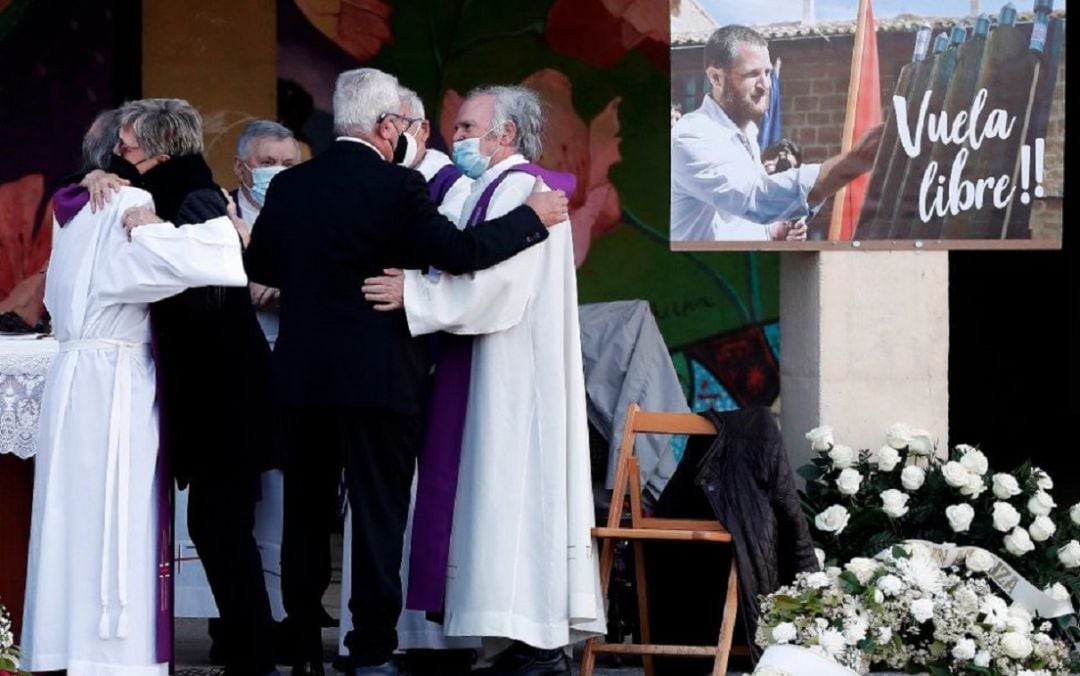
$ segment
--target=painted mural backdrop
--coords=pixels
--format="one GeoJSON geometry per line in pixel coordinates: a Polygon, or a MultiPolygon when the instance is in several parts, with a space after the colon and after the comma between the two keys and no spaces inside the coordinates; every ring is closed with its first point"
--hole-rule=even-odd
{"type": "Polygon", "coordinates": [[[727,409],[755,404],[774,405],[779,395],[778,260],[773,253],[686,254],[668,251],[669,21],[667,4],[648,0],[557,0],[522,2],[490,0],[362,0],[278,0],[279,114],[316,153],[332,141],[331,97],[337,72],[365,64],[391,72],[422,96],[433,128],[443,135],[432,144],[443,147],[460,100],[474,85],[518,82],[535,88],[545,100],[549,117],[541,165],[575,173],[582,187],[570,205],[582,303],[638,298],[649,300],[693,409],[727,409]]]}
{"type": "Polygon", "coordinates": [[[41,320],[44,277],[38,273],[48,260],[52,233],[48,199],[63,177],[78,169],[82,134],[97,112],[122,100],[124,87],[137,78],[138,65],[129,55],[138,53],[138,22],[130,6],[110,0],[71,0],[59,10],[54,4],[29,0],[0,0],[0,205],[0,331],[30,329],[41,320]]]}

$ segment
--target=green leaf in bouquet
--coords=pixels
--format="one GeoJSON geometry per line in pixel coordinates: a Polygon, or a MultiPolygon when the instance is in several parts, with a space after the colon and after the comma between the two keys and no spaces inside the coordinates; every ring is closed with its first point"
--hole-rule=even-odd
{"type": "Polygon", "coordinates": [[[775,609],[779,612],[789,612],[799,610],[803,605],[798,598],[788,595],[776,595],[772,596],[775,609]]]}
{"type": "Polygon", "coordinates": [[[906,548],[898,545],[892,547],[891,552],[893,558],[898,559],[907,559],[911,558],[911,555],[906,548]]]}
{"type": "Polygon", "coordinates": [[[850,594],[857,595],[863,591],[863,586],[859,581],[855,574],[846,570],[839,575],[840,586],[843,591],[850,594]]]}
{"type": "MultiPolygon", "coordinates": [[[[950,676],[953,674],[947,666],[935,665],[931,665],[929,666],[931,676],[950,676]]],[[[941,645],[942,653],[944,650],[944,645],[935,642],[934,647],[941,645]]]]}
{"type": "Polygon", "coordinates": [[[817,465],[811,464],[807,464],[799,467],[797,471],[798,475],[807,481],[808,485],[812,482],[816,481],[823,475],[823,469],[817,465]]]}

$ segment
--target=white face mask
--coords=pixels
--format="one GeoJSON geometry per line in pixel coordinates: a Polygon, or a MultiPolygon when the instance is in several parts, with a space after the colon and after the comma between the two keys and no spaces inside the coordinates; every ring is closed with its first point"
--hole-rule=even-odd
{"type": "Polygon", "coordinates": [[[392,161],[396,164],[407,167],[411,167],[418,153],[419,145],[414,136],[408,132],[402,132],[395,146],[392,161]]]}

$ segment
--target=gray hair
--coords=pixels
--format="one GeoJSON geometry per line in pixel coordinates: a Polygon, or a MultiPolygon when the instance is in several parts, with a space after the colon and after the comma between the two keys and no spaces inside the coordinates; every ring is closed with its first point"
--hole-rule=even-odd
{"type": "Polygon", "coordinates": [[[710,37],[705,46],[705,66],[711,66],[727,70],[731,68],[738,56],[739,47],[744,44],[759,47],[768,47],[768,43],[762,35],[753,29],[739,25],[729,25],[717,29],[710,37]]]}
{"type": "Polygon", "coordinates": [[[174,156],[203,153],[202,123],[200,113],[184,99],[153,98],[139,100],[127,103],[121,109],[122,127],[130,127],[135,138],[147,158],[162,154],[174,156]]]}
{"type": "Polygon", "coordinates": [[[108,166],[110,158],[119,139],[119,133],[121,126],[121,111],[117,109],[110,109],[99,113],[85,134],[82,143],[82,150],[84,169],[103,169],[108,166]]]}
{"type": "Polygon", "coordinates": [[[413,90],[403,87],[399,87],[399,94],[402,102],[409,108],[411,117],[415,118],[426,119],[424,104],[418,94],[413,90]]]}
{"type": "Polygon", "coordinates": [[[397,79],[393,76],[373,68],[360,68],[341,73],[337,80],[333,98],[334,118],[334,126],[337,133],[345,135],[374,133],[381,113],[398,113],[401,101],[397,79]]]}
{"type": "Polygon", "coordinates": [[[237,156],[245,161],[254,148],[255,142],[260,139],[269,138],[280,141],[289,139],[296,140],[293,132],[285,126],[270,120],[256,120],[251,122],[245,127],[238,140],[237,147],[237,156]]]}
{"type": "Polygon", "coordinates": [[[483,95],[494,96],[492,118],[493,130],[502,131],[508,122],[513,122],[516,128],[515,148],[530,162],[538,161],[542,153],[543,111],[539,96],[531,89],[520,86],[485,86],[472,89],[467,98],[483,95]]]}

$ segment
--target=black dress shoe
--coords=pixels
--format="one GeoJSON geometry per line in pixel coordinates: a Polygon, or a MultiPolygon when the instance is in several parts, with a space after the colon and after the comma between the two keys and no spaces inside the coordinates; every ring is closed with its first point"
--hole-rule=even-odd
{"type": "Polygon", "coordinates": [[[469,672],[473,676],[571,676],[570,661],[562,649],[547,650],[536,648],[520,642],[515,642],[512,646],[501,654],[490,667],[469,672]]]}
{"type": "Polygon", "coordinates": [[[324,676],[324,669],[322,661],[307,660],[294,664],[292,671],[292,676],[324,676]]]}

